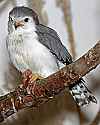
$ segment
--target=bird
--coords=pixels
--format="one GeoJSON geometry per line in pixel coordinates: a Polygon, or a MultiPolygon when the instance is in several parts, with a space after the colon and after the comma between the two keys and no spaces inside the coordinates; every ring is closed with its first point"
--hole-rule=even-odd
{"type": "MultiPolygon", "coordinates": [[[[54,73],[60,69],[62,64],[64,66],[72,63],[73,61],[71,54],[69,53],[67,49],[62,43],[59,36],[55,30],[51,28],[40,23],[38,15],[33,9],[23,6],[16,6],[9,12],[8,29],[8,33],[6,43],[7,48],[10,60],[16,69],[22,73],[29,69],[31,70],[33,74],[34,80],[39,79],[45,78],[54,73]]],[[[82,106],[88,105],[90,103],[97,103],[97,99],[95,97],[87,87],[86,88],[85,81],[81,78],[71,86],[69,87],[69,91],[73,97],[77,105],[82,106]]]]}

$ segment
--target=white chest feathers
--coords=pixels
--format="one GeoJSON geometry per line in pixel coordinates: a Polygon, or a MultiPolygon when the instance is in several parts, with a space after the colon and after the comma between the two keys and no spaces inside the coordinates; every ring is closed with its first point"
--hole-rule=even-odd
{"type": "Polygon", "coordinates": [[[19,71],[23,72],[24,71],[27,69],[31,69],[33,71],[31,72],[37,73],[42,76],[45,77],[46,77],[55,72],[58,70],[58,66],[57,61],[55,57],[45,46],[41,44],[38,40],[37,34],[34,32],[35,33],[28,34],[24,34],[20,35],[16,33],[13,33],[8,36],[7,44],[8,46],[8,50],[10,57],[11,61],[19,71]]]}

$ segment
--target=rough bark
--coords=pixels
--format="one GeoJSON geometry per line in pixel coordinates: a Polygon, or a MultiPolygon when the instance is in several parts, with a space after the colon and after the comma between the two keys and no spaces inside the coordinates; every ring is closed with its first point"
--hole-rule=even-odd
{"type": "Polygon", "coordinates": [[[33,82],[32,79],[32,72],[29,70],[26,71],[22,76],[22,83],[13,91],[4,96],[0,97],[0,120],[1,122],[5,119],[11,115],[15,113],[21,109],[28,107],[37,107],[49,100],[53,98],[54,96],[58,94],[63,90],[71,85],[76,81],[78,80],[92,70],[98,65],[100,64],[100,40],[96,45],[85,54],[77,60],[71,64],[66,66],[57,72],[53,74],[47,78],[33,82]]]}

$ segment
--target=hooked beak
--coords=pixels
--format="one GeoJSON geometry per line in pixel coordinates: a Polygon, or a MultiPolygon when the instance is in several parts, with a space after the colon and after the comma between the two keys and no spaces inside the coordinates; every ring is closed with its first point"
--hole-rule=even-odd
{"type": "Polygon", "coordinates": [[[14,25],[15,25],[15,29],[17,29],[19,27],[25,26],[24,25],[23,21],[16,21],[14,25]]]}

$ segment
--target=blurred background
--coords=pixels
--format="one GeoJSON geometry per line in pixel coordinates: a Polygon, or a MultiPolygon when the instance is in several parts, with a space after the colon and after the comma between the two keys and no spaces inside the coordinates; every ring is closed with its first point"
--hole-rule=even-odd
{"type": "MultiPolygon", "coordinates": [[[[43,0],[0,0],[0,95],[3,95],[7,93],[15,87],[17,86],[16,79],[18,77],[18,73],[10,63],[8,54],[6,50],[6,44],[7,28],[8,14],[11,9],[15,6],[20,6],[22,5],[30,7],[37,11],[38,14],[41,22],[42,23],[49,26],[57,31],[63,43],[68,49],[72,55],[74,60],[78,58],[86,52],[92,47],[96,44],[96,41],[100,40],[100,1],[98,0],[43,0]]],[[[98,99],[98,104],[91,104],[86,107],[80,108],[78,108],[73,100],[72,96],[67,92],[62,93],[54,99],[46,104],[42,105],[39,109],[29,109],[23,110],[14,115],[3,122],[2,125],[14,125],[12,124],[19,125],[100,125],[100,108],[99,104],[100,98],[100,66],[97,67],[97,68],[88,74],[83,78],[86,80],[87,85],[98,99]]]]}

